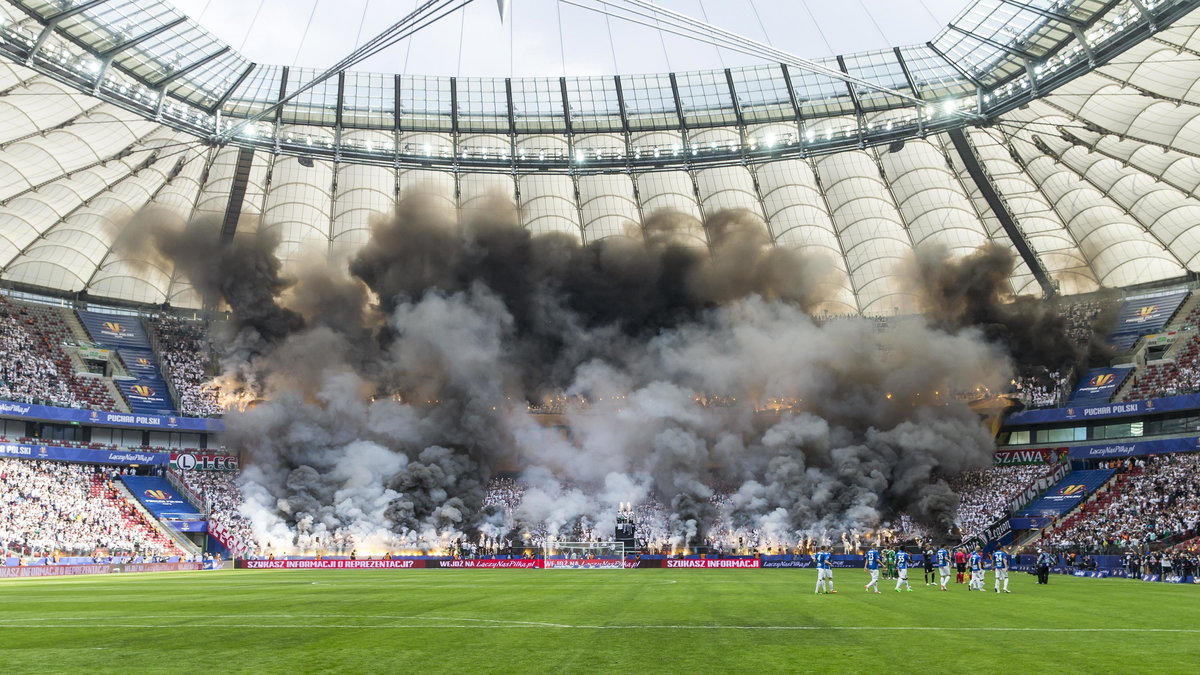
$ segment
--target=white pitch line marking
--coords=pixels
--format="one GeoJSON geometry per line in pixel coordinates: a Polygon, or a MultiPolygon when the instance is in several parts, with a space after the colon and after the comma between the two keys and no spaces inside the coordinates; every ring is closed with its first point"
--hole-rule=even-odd
{"type": "MultiPolygon", "coordinates": [[[[672,630],[812,631],[931,631],[963,630],[997,632],[1110,633],[1130,634],[1148,633],[1193,634],[1200,633],[1200,629],[1132,628],[982,627],[870,626],[756,625],[692,625],[646,624],[594,625],[464,618],[460,617],[372,616],[365,619],[389,619],[409,620],[427,618],[432,623],[334,624],[261,624],[253,623],[191,624],[105,623],[95,628],[127,628],[182,629],[200,626],[208,628],[337,629],[493,629],[672,630]]],[[[33,629],[80,627],[79,623],[36,623],[22,624],[10,623],[16,619],[6,619],[0,629],[18,628],[33,629]]],[[[301,618],[295,615],[205,615],[180,617],[184,619],[214,619],[260,617],[265,618],[301,618]]],[[[60,617],[43,619],[47,621],[77,621],[95,622],[98,617],[60,617]]],[[[359,618],[354,615],[305,615],[305,618],[359,618]]],[[[35,618],[24,621],[41,621],[35,618]]]]}

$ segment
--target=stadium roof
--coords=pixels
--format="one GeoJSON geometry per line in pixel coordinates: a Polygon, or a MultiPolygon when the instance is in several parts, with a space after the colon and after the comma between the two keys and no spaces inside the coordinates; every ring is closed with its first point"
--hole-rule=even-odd
{"type": "Polygon", "coordinates": [[[703,217],[721,208],[744,208],[763,221],[777,245],[824,251],[847,273],[826,309],[836,312],[888,313],[913,309],[894,269],[913,247],[936,241],[960,254],[993,239],[1023,254],[1014,290],[1031,293],[1052,282],[1065,294],[1179,277],[1200,265],[1196,114],[1200,109],[1200,39],[1194,35],[1199,0],[979,0],[928,43],[816,61],[833,76],[792,61],[724,70],[610,77],[550,78],[444,78],[342,71],[279,107],[275,104],[318,76],[315,70],[251,63],[202,28],[159,0],[3,0],[0,8],[0,174],[0,264],[4,281],[23,286],[149,303],[197,304],[187,284],[157,262],[130,260],[111,247],[128,215],[149,204],[185,217],[207,213],[223,221],[226,236],[261,226],[279,228],[288,262],[313,246],[342,257],[365,241],[370,215],[388,210],[403,190],[421,185],[443,192],[448,203],[469,210],[493,190],[513,196],[531,230],[568,232],[584,241],[630,234],[630,225],[666,206],[696,217],[694,240],[704,246],[703,217]]]}

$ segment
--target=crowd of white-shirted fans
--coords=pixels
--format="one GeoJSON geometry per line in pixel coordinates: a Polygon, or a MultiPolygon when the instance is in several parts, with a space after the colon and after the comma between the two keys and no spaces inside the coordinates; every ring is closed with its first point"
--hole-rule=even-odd
{"type": "Polygon", "coordinates": [[[982,531],[1006,514],[1009,503],[1028,488],[1032,483],[1046,473],[1047,466],[1039,465],[994,467],[983,470],[967,471],[948,478],[948,483],[960,496],[958,519],[964,540],[982,531]]]}
{"type": "Polygon", "coordinates": [[[112,482],[118,480],[119,470],[101,466],[0,458],[0,547],[7,553],[18,556],[55,555],[175,555],[182,553],[130,503],[113,489],[112,482]]]}
{"type": "Polygon", "coordinates": [[[157,336],[160,360],[166,368],[178,398],[178,411],[185,416],[206,417],[216,416],[224,413],[213,390],[202,385],[208,380],[205,355],[209,353],[205,336],[205,327],[201,322],[184,320],[170,315],[164,315],[150,319],[148,323],[157,336]]]}
{"type": "Polygon", "coordinates": [[[1110,493],[1097,497],[1106,502],[1093,511],[1084,510],[1078,517],[1067,520],[1050,534],[1048,541],[1055,548],[1095,552],[1115,552],[1126,549],[1141,549],[1161,543],[1195,536],[1200,525],[1200,452],[1183,455],[1166,455],[1147,459],[1112,461],[1110,466],[1125,474],[1118,477],[1110,493]]]}
{"type": "Polygon", "coordinates": [[[35,345],[35,338],[15,316],[5,313],[0,316],[0,399],[24,402],[47,402],[74,408],[78,403],[54,361],[38,354],[35,345]]]}
{"type": "Polygon", "coordinates": [[[253,536],[249,521],[239,510],[245,498],[237,481],[238,473],[223,471],[185,471],[180,474],[185,484],[204,499],[204,504],[199,506],[207,509],[210,521],[218,525],[246,550],[252,551],[258,548],[253,536]]]}

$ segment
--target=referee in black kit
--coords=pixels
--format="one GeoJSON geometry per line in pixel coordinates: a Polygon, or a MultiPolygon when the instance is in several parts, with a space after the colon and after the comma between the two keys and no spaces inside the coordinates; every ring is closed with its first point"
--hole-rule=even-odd
{"type": "Polygon", "coordinates": [[[1046,550],[1039,549],[1036,562],[1037,566],[1037,572],[1038,584],[1043,585],[1048,584],[1050,566],[1054,563],[1054,555],[1046,550]]]}

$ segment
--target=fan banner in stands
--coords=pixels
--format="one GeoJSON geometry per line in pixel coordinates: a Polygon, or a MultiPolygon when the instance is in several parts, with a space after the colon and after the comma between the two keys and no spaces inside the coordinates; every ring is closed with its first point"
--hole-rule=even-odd
{"type": "Polygon", "coordinates": [[[172,404],[167,395],[166,387],[160,380],[147,379],[132,380],[114,380],[131,406],[151,410],[166,410],[171,408],[172,404]]]}
{"type": "MultiPolygon", "coordinates": [[[[472,559],[450,560],[426,560],[426,567],[432,567],[452,569],[536,569],[542,567],[542,561],[537,559],[521,559],[472,559]]],[[[608,561],[615,562],[619,565],[621,561],[608,561]]]]}
{"type": "Polygon", "coordinates": [[[79,309],[77,313],[81,322],[93,340],[98,343],[114,346],[149,347],[149,341],[144,331],[139,318],[135,316],[114,315],[97,313],[79,309]]]}
{"type": "Polygon", "coordinates": [[[1014,517],[1009,520],[1012,530],[1026,530],[1041,529],[1051,524],[1055,520],[1051,517],[1014,517]]]}
{"type": "Polygon", "coordinates": [[[237,471],[239,467],[239,460],[238,456],[210,453],[187,453],[171,452],[170,457],[170,465],[178,471],[237,471]]]}
{"type": "Polygon", "coordinates": [[[1069,455],[1069,449],[1065,447],[1052,448],[1017,450],[997,450],[994,454],[993,463],[997,466],[1032,465],[1054,464],[1064,460],[1069,455]]]}
{"type": "Polygon", "coordinates": [[[1122,417],[1196,409],[1200,409],[1200,395],[1188,395],[1114,403],[1108,403],[1082,407],[1025,410],[1011,414],[1003,423],[1004,428],[1027,425],[1080,420],[1122,417]]]}
{"type": "Polygon", "coordinates": [[[157,360],[152,352],[143,350],[122,348],[117,351],[126,367],[133,376],[139,378],[159,378],[160,376],[157,360]]]}
{"type": "Polygon", "coordinates": [[[121,479],[132,494],[155,516],[160,519],[189,520],[203,520],[199,511],[184,498],[170,483],[166,478],[157,476],[144,476],[122,475],[121,479]]]}
{"type": "Polygon", "coordinates": [[[111,412],[56,407],[7,401],[0,401],[0,417],[32,419],[59,422],[106,426],[112,426],[204,432],[224,431],[224,425],[221,419],[196,418],[111,412]]]}
{"type": "Polygon", "coordinates": [[[1200,438],[1193,437],[1156,440],[1111,443],[1099,445],[1077,446],[1069,448],[1069,456],[1073,459],[1107,459],[1173,453],[1200,451],[1200,438]]]}
{"type": "Polygon", "coordinates": [[[125,465],[158,465],[167,463],[170,456],[166,453],[114,450],[101,450],[50,446],[15,444],[0,444],[0,457],[7,457],[36,460],[48,460],[125,465]]]}
{"type": "Polygon", "coordinates": [[[1101,403],[1109,400],[1131,371],[1131,368],[1097,368],[1086,371],[1080,378],[1075,388],[1070,395],[1069,402],[1088,402],[1101,403]]]}
{"type": "Polygon", "coordinates": [[[716,569],[757,568],[761,568],[761,560],[757,559],[668,559],[664,561],[665,568],[716,569]]]}
{"type": "Polygon", "coordinates": [[[1032,503],[1023,509],[1018,515],[1025,516],[1045,516],[1060,515],[1072,509],[1091,493],[1105,483],[1115,472],[1111,470],[1083,470],[1071,472],[1032,503]]]}

